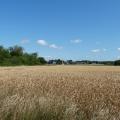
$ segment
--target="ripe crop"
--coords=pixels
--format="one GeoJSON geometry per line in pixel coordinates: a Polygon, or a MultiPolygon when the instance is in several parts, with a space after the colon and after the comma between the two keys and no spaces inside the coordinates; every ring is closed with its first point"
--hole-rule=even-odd
{"type": "Polygon", "coordinates": [[[120,67],[94,66],[44,66],[28,67],[22,66],[24,67],[6,67],[0,68],[0,120],[120,120],[120,67]]]}

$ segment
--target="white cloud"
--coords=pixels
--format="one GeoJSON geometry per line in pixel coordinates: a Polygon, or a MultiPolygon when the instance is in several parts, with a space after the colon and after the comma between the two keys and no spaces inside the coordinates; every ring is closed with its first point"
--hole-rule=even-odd
{"type": "Polygon", "coordinates": [[[38,40],[37,43],[42,46],[47,46],[49,44],[44,40],[38,40]]]}
{"type": "Polygon", "coordinates": [[[91,50],[91,52],[96,53],[100,52],[102,50],[98,49],[93,49],[95,50],[91,50]]]}
{"type": "Polygon", "coordinates": [[[28,39],[23,39],[22,41],[21,39],[21,44],[26,44],[30,42],[28,39]]]}
{"type": "Polygon", "coordinates": [[[94,49],[90,51],[94,53],[106,52],[108,50],[104,48],[102,49],[94,49]]]}
{"type": "Polygon", "coordinates": [[[54,44],[49,45],[50,48],[58,49],[62,49],[63,48],[54,44]]]}
{"type": "Polygon", "coordinates": [[[42,46],[44,46],[55,49],[62,49],[62,47],[60,46],[55,45],[57,44],[49,44],[44,40],[38,40],[37,43],[42,46]]]}
{"type": "Polygon", "coordinates": [[[120,48],[118,48],[118,51],[120,51],[120,48]]]}
{"type": "Polygon", "coordinates": [[[71,43],[76,43],[77,44],[82,42],[82,40],[78,39],[74,40],[71,40],[71,43]]]}
{"type": "Polygon", "coordinates": [[[57,49],[58,47],[54,44],[49,45],[50,48],[54,48],[57,49]]]}

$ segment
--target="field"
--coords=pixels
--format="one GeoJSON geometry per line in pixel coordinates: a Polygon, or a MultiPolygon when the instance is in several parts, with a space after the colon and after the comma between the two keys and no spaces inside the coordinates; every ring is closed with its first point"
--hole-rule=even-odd
{"type": "Polygon", "coordinates": [[[120,67],[116,67],[94,66],[45,66],[27,67],[24,66],[20,67],[1,67],[0,70],[0,120],[120,120],[120,67]]]}

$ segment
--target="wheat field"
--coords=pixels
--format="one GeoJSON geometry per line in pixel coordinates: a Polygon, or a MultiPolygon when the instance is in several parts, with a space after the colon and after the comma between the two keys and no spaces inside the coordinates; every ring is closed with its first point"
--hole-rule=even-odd
{"type": "Polygon", "coordinates": [[[23,66],[21,67],[1,67],[0,70],[0,120],[120,120],[120,67],[104,66],[45,66],[27,67],[23,66]]]}

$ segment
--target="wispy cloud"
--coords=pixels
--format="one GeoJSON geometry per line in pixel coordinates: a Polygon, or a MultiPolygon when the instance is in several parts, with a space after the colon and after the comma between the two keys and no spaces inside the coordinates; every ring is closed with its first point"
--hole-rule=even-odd
{"type": "Polygon", "coordinates": [[[37,43],[42,46],[44,46],[55,49],[62,49],[62,47],[60,46],[55,45],[57,44],[48,44],[47,41],[43,40],[38,40],[37,43]]]}
{"type": "Polygon", "coordinates": [[[38,40],[37,43],[42,46],[47,46],[49,44],[44,40],[38,40]]]}
{"type": "Polygon", "coordinates": [[[120,48],[116,49],[119,51],[120,51],[120,48]]]}
{"type": "Polygon", "coordinates": [[[31,41],[27,39],[23,39],[23,41],[22,39],[20,43],[23,44],[27,44],[31,41]]]}
{"type": "Polygon", "coordinates": [[[104,48],[102,49],[94,49],[90,51],[94,53],[106,52],[108,50],[104,48]]]}
{"type": "Polygon", "coordinates": [[[96,53],[100,52],[100,49],[93,49],[95,50],[91,50],[91,52],[96,53]]]}
{"type": "Polygon", "coordinates": [[[52,44],[48,46],[51,48],[58,49],[62,49],[62,47],[60,46],[54,45],[56,44],[52,44]]]}
{"type": "Polygon", "coordinates": [[[69,42],[77,44],[82,42],[82,40],[78,39],[74,39],[76,40],[72,40],[69,42]]]}

